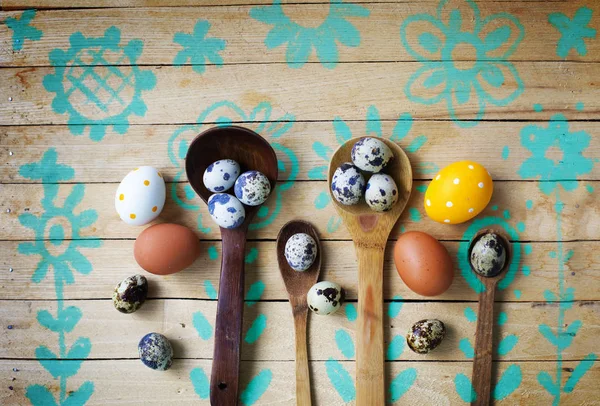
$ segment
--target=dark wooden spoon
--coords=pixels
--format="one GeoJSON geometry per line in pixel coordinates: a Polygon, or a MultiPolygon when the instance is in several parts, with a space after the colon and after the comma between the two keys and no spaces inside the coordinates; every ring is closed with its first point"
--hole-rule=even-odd
{"type": "MultiPolygon", "coordinates": [[[[236,229],[221,229],[222,243],[222,258],[215,332],[215,343],[211,377],[210,392],[211,404],[221,406],[238,405],[238,394],[240,351],[242,330],[244,291],[244,260],[247,229],[260,206],[245,206],[245,222],[236,229]]],[[[222,159],[232,159],[239,163],[242,171],[255,170],[262,172],[270,181],[272,194],[275,187],[278,174],[277,158],[275,152],[266,140],[251,130],[234,126],[210,128],[196,137],[190,145],[186,158],[186,173],[191,186],[206,204],[212,193],[203,185],[203,175],[206,168],[215,161],[222,159]]]]}
{"type": "Polygon", "coordinates": [[[316,231],[310,223],[303,221],[290,221],[280,230],[277,241],[277,256],[280,271],[288,293],[294,319],[296,352],[296,405],[301,406],[311,406],[310,376],[309,371],[307,347],[307,317],[308,311],[307,294],[311,287],[318,281],[321,264],[321,245],[316,231]],[[317,245],[317,255],[311,267],[305,271],[300,272],[296,271],[289,266],[284,254],[286,243],[291,236],[298,233],[304,233],[310,235],[315,241],[317,245]]]}
{"type": "Polygon", "coordinates": [[[475,354],[472,377],[476,398],[471,404],[477,406],[486,406],[490,404],[491,381],[493,353],[492,349],[493,345],[494,303],[497,283],[503,278],[509,266],[512,255],[512,250],[508,237],[502,232],[497,230],[487,229],[485,230],[480,230],[473,239],[468,250],[469,262],[473,271],[484,285],[485,290],[480,293],[478,314],[476,331],[475,354]],[[473,247],[480,238],[488,233],[492,233],[498,235],[504,247],[506,254],[504,267],[494,276],[490,277],[486,277],[477,273],[473,268],[470,258],[473,247]]]}

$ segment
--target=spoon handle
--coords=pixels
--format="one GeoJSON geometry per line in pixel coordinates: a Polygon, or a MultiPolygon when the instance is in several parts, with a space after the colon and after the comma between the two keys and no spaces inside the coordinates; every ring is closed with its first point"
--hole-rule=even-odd
{"type": "Polygon", "coordinates": [[[293,309],[295,332],[296,360],[296,404],[299,406],[311,406],[311,394],[309,368],[307,346],[307,323],[308,307],[306,297],[291,297],[290,299],[293,309]]]}
{"type": "Polygon", "coordinates": [[[485,291],[480,293],[475,345],[475,354],[472,377],[476,398],[471,404],[477,406],[489,406],[491,387],[492,359],[493,333],[494,309],[494,302],[497,280],[487,280],[485,283],[485,291]]]}
{"type": "Polygon", "coordinates": [[[222,260],[215,329],[214,350],[210,389],[210,399],[212,405],[227,406],[238,404],[238,390],[240,355],[243,314],[244,288],[244,260],[247,228],[243,226],[236,229],[221,229],[222,237],[222,260]]]}
{"type": "Polygon", "coordinates": [[[357,245],[356,248],[358,260],[358,315],[357,338],[357,370],[356,374],[357,406],[367,405],[372,406],[385,405],[384,372],[383,329],[383,298],[382,291],[383,277],[384,247],[364,247],[357,245]]]}

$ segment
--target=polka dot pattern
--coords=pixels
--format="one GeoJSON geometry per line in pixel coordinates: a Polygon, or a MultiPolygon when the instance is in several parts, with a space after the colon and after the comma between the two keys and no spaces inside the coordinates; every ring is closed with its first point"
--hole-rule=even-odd
{"type": "Polygon", "coordinates": [[[150,185],[150,181],[148,180],[144,180],[144,184],[145,186],[149,186],[150,185]]]}
{"type": "Polygon", "coordinates": [[[166,189],[164,180],[156,168],[148,166],[143,166],[131,171],[123,179],[116,190],[114,200],[115,208],[120,217],[125,223],[136,226],[147,224],[154,220],[161,212],[164,206],[166,197],[166,189]]]}
{"type": "Polygon", "coordinates": [[[486,207],[490,200],[493,192],[493,182],[487,170],[481,165],[472,161],[459,161],[444,168],[434,177],[434,181],[430,182],[424,198],[425,211],[429,217],[438,222],[448,224],[459,224],[469,220],[477,215],[486,207]]]}
{"type": "Polygon", "coordinates": [[[125,197],[124,194],[120,194],[119,196],[119,200],[123,201],[125,197]]]}

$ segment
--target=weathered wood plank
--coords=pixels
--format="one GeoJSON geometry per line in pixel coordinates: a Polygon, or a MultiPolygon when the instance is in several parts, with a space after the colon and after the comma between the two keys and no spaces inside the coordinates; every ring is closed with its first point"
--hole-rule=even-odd
{"type": "MultiPolygon", "coordinates": [[[[44,33],[39,41],[27,41],[22,50],[13,52],[8,41],[4,45],[7,51],[0,54],[0,66],[49,66],[48,54],[53,48],[66,49],[70,48],[69,35],[74,32],[81,32],[87,37],[101,37],[109,26],[117,26],[121,31],[121,39],[124,44],[133,39],[144,39],[144,51],[137,63],[168,65],[172,64],[177,53],[183,48],[172,40],[176,32],[191,33],[197,20],[208,20],[212,26],[207,37],[224,38],[228,44],[221,54],[225,63],[257,63],[290,62],[286,58],[286,44],[269,51],[264,42],[272,26],[252,18],[249,14],[254,7],[249,5],[225,7],[217,3],[218,7],[149,9],[137,9],[134,17],[129,9],[112,9],[39,11],[32,24],[44,33]]],[[[567,60],[600,61],[600,45],[598,41],[586,40],[587,50],[586,56],[571,51],[566,58],[559,57],[555,49],[561,33],[547,22],[549,13],[561,12],[570,17],[583,5],[592,9],[594,18],[590,23],[592,27],[596,25],[600,4],[596,2],[565,2],[560,4],[541,2],[532,7],[528,1],[492,2],[479,4],[481,19],[500,13],[510,13],[523,25],[524,35],[513,54],[508,56],[507,60],[535,61],[544,60],[567,60]]],[[[400,26],[409,16],[419,13],[436,15],[437,2],[409,1],[395,4],[372,2],[360,5],[370,12],[368,17],[347,17],[360,34],[360,47],[337,46],[339,55],[335,60],[330,57],[327,61],[355,62],[376,61],[414,61],[413,57],[401,43],[400,26]]],[[[293,21],[305,27],[316,27],[323,23],[329,12],[330,3],[322,4],[283,4],[282,11],[293,21]]],[[[468,52],[456,52],[451,56],[458,59],[473,59],[476,54],[468,52]]],[[[409,31],[405,41],[418,50],[417,36],[409,31]]],[[[506,43],[510,45],[516,42],[519,36],[516,26],[512,26],[512,31],[506,43]]],[[[467,3],[454,2],[465,16],[472,14],[467,3]]],[[[6,25],[0,25],[0,37],[9,38],[11,33],[6,25]]],[[[313,49],[308,62],[320,62],[313,49]]],[[[482,41],[491,30],[483,30],[481,36],[482,41]]],[[[12,17],[19,16],[20,12],[3,14],[12,17]]],[[[115,7],[132,6],[126,3],[115,7]]],[[[242,3],[260,3],[255,1],[242,3]]],[[[74,7],[70,2],[68,8],[74,7]]]]}
{"type": "MultiPolygon", "coordinates": [[[[446,102],[429,105],[410,102],[404,95],[404,86],[422,64],[417,62],[399,62],[395,63],[354,63],[340,64],[336,69],[328,70],[316,64],[307,65],[301,69],[290,69],[284,64],[256,65],[229,65],[216,69],[208,69],[201,77],[189,66],[179,67],[161,66],[144,68],[156,73],[156,86],[150,91],[139,91],[148,109],[143,116],[128,114],[128,121],[133,124],[193,123],[203,111],[224,100],[231,101],[249,115],[260,103],[272,106],[271,120],[278,120],[290,113],[297,120],[365,119],[368,106],[376,104],[382,119],[395,120],[400,112],[409,112],[416,119],[447,119],[450,115],[446,102]]],[[[542,102],[546,112],[564,112],[568,119],[595,119],[600,111],[599,88],[600,64],[567,62],[514,62],[515,67],[524,83],[524,92],[507,106],[485,105],[484,119],[539,119],[539,114],[533,110],[533,104],[542,102]],[[580,101],[585,107],[581,112],[575,108],[580,101]],[[572,92],[565,92],[565,89],[578,89],[572,92]]],[[[44,76],[55,73],[53,68],[40,68],[8,68],[0,70],[0,122],[16,125],[65,124],[69,118],[69,114],[57,114],[51,109],[55,93],[46,92],[42,84],[44,76]]],[[[70,95],[67,103],[85,117],[84,124],[122,112],[123,107],[105,96],[103,102],[109,104],[111,110],[103,111],[94,103],[90,103],[84,93],[77,91],[70,95]]],[[[453,104],[452,113],[461,120],[474,120],[481,107],[478,97],[471,95],[468,101],[453,104]]],[[[508,75],[501,90],[505,97],[521,87],[508,75]]],[[[134,98],[134,86],[122,88],[119,95],[125,104],[134,98]]],[[[91,76],[85,79],[87,88],[97,86],[91,76]]],[[[116,87],[119,80],[114,74],[108,85],[116,87]]],[[[427,96],[434,97],[434,91],[426,91],[427,96]]],[[[108,134],[113,134],[113,130],[109,127],[108,134]]],[[[113,124],[124,124],[120,121],[113,124]]]]}
{"type": "MultiPolygon", "coordinates": [[[[72,342],[80,336],[91,337],[93,344],[90,359],[137,358],[137,343],[147,332],[158,331],[170,338],[177,349],[177,358],[212,358],[214,343],[214,325],[217,301],[168,300],[150,300],[134,315],[124,315],[115,310],[110,300],[64,301],[64,307],[77,306],[83,313],[82,322],[71,332],[65,335],[67,342],[72,342]],[[199,312],[211,325],[202,329],[203,334],[211,335],[209,339],[202,339],[194,326],[199,312]]],[[[459,343],[466,338],[474,345],[475,323],[466,321],[465,308],[471,308],[476,314],[478,304],[424,302],[420,303],[404,303],[398,315],[385,321],[385,349],[396,335],[404,337],[414,322],[424,319],[437,318],[444,322],[448,330],[447,336],[439,347],[426,356],[419,355],[405,348],[400,356],[401,360],[428,361],[438,360],[451,361],[465,360],[465,355],[459,348],[459,343]]],[[[494,349],[507,335],[518,337],[515,347],[506,354],[495,354],[493,359],[516,360],[556,360],[556,347],[542,337],[538,329],[539,324],[556,325],[560,305],[543,303],[509,303],[497,304],[494,314],[506,313],[507,321],[496,329],[494,349]]],[[[244,308],[243,336],[249,338],[248,331],[257,317],[266,317],[265,328],[259,339],[250,344],[244,340],[242,352],[242,360],[294,360],[293,321],[289,302],[260,302],[244,308]]],[[[2,301],[0,308],[0,319],[14,327],[0,329],[0,358],[34,358],[37,347],[48,342],[50,331],[39,324],[35,317],[41,309],[56,315],[57,302],[23,301],[12,302],[2,301]]],[[[340,329],[346,331],[354,342],[355,321],[348,321],[343,310],[330,317],[311,316],[308,329],[309,359],[323,361],[331,359],[346,360],[336,345],[335,335],[340,329]]],[[[564,359],[582,359],[597,348],[595,337],[600,333],[600,301],[590,302],[576,302],[565,318],[564,323],[568,325],[577,320],[583,322],[575,341],[561,353],[564,359]]]]}
{"type": "MultiPolygon", "coordinates": [[[[504,216],[510,216],[508,223],[515,229],[524,229],[517,233],[521,241],[556,241],[556,217],[553,198],[543,193],[536,182],[496,182],[494,194],[490,203],[479,217],[494,216],[502,223],[504,216]],[[526,208],[525,200],[531,200],[532,210],[526,208]]],[[[279,205],[280,211],[278,215],[261,219],[263,227],[249,232],[249,239],[275,239],[280,228],[289,220],[295,218],[308,218],[316,225],[323,239],[350,239],[345,227],[341,225],[333,207],[330,203],[320,209],[315,209],[315,202],[320,193],[326,193],[326,181],[296,182],[287,190],[283,192],[279,205]]],[[[0,184],[0,205],[2,220],[0,224],[0,240],[26,240],[35,238],[32,231],[20,225],[18,217],[25,212],[37,216],[42,215],[40,202],[43,197],[43,187],[39,184],[0,184]]],[[[136,238],[142,228],[129,226],[120,220],[114,208],[114,194],[118,184],[86,184],[84,198],[75,210],[76,214],[82,209],[95,209],[100,216],[93,226],[80,230],[81,237],[110,238],[136,238]]],[[[598,238],[598,225],[600,221],[600,207],[594,203],[596,198],[581,183],[574,191],[560,195],[564,205],[562,216],[562,240],[594,240],[598,238]]],[[[430,221],[424,213],[423,196],[416,188],[426,185],[426,182],[416,182],[408,205],[391,235],[392,240],[398,237],[402,225],[407,230],[422,230],[444,240],[461,240],[471,222],[458,225],[446,225],[430,221]]],[[[175,204],[168,193],[167,203],[157,222],[176,222],[194,229],[198,228],[198,212],[202,217],[202,225],[211,229],[202,235],[202,239],[219,239],[219,229],[210,221],[207,207],[196,196],[192,202],[200,206],[199,211],[187,211],[175,204]]],[[[62,185],[59,189],[55,203],[59,208],[73,188],[69,185],[62,185]]],[[[273,195],[266,204],[271,213],[275,213],[279,203],[273,195]]],[[[65,238],[71,238],[70,226],[65,227],[65,238]]],[[[598,189],[598,182],[585,182],[592,185],[592,189],[598,189]]],[[[177,188],[183,188],[185,184],[178,183],[177,188]]],[[[317,206],[323,207],[319,199],[317,206]]]]}
{"type": "MultiPolygon", "coordinates": [[[[41,180],[29,180],[19,175],[19,168],[24,164],[40,161],[47,148],[55,148],[61,163],[73,167],[76,176],[69,182],[120,182],[125,174],[133,168],[150,164],[159,169],[168,179],[172,179],[183,167],[183,159],[172,162],[169,152],[176,151],[181,140],[190,142],[196,134],[211,126],[207,124],[182,133],[174,142],[169,140],[181,126],[167,125],[162,126],[139,125],[131,126],[127,134],[111,136],[102,142],[95,142],[86,137],[75,137],[71,135],[67,126],[12,126],[0,127],[0,183],[37,183],[41,180]]],[[[532,125],[547,128],[551,123],[540,121],[531,123],[513,122],[482,122],[477,127],[462,129],[447,121],[413,121],[410,131],[399,143],[407,152],[412,164],[415,179],[431,179],[436,170],[458,160],[469,157],[484,164],[495,180],[518,180],[523,178],[519,172],[520,164],[533,154],[518,142],[522,128],[532,125]],[[411,152],[408,148],[421,134],[428,138],[418,152],[411,152]],[[509,147],[509,156],[504,158],[502,152],[505,147],[509,147]]],[[[329,162],[317,154],[317,143],[322,144],[325,150],[334,151],[338,146],[333,122],[297,122],[280,138],[272,138],[270,131],[264,131],[263,135],[272,142],[276,142],[294,153],[299,163],[296,180],[325,180],[325,170],[315,172],[315,168],[327,166],[329,162]]],[[[569,127],[571,132],[584,131],[591,135],[590,144],[583,153],[584,157],[592,158],[600,156],[600,122],[570,122],[569,127]]],[[[366,127],[368,122],[348,121],[348,126],[353,136],[358,137],[367,135],[366,127]]],[[[382,121],[381,126],[383,137],[390,137],[393,133],[397,121],[382,121]]],[[[579,180],[600,180],[600,165],[595,165],[590,173],[580,175],[579,180]]],[[[290,171],[280,172],[280,180],[288,180],[290,171]]],[[[259,123],[245,123],[248,128],[257,128],[259,123]]],[[[280,159],[285,162],[290,160],[279,150],[280,159]]],[[[540,118],[549,118],[550,114],[540,113],[540,118]]],[[[560,180],[561,174],[557,174],[556,180],[560,180]]]]}
{"type": "MultiPolygon", "coordinates": [[[[145,367],[138,360],[121,360],[117,361],[85,361],[78,374],[68,379],[66,391],[75,391],[86,381],[93,381],[95,390],[87,405],[114,405],[135,404],[156,405],[175,404],[180,405],[209,404],[208,399],[200,400],[190,380],[190,371],[199,367],[209,375],[211,362],[207,360],[179,360],[168,372],[158,373],[145,367]]],[[[417,375],[414,385],[398,401],[409,404],[464,404],[455,389],[454,380],[457,374],[471,375],[471,362],[426,363],[422,362],[387,362],[387,383],[401,372],[414,367],[417,375]]],[[[13,390],[0,390],[0,401],[9,406],[30,404],[25,395],[28,386],[38,384],[46,386],[56,396],[59,391],[58,380],[54,380],[37,361],[24,361],[2,360],[0,364],[0,379],[11,384],[13,390]],[[12,368],[18,368],[19,372],[12,372],[12,368]],[[16,381],[9,382],[15,375],[16,381]]],[[[263,370],[271,370],[272,379],[268,389],[254,405],[289,405],[295,403],[294,362],[241,362],[241,388],[245,388],[253,377],[263,370]]],[[[522,376],[521,384],[516,391],[494,404],[501,405],[530,404],[550,404],[554,399],[537,381],[538,374],[543,370],[554,376],[557,365],[553,362],[523,362],[516,364],[522,376]]],[[[596,362],[577,385],[576,390],[561,394],[561,405],[599,405],[597,383],[600,378],[600,363],[596,362]]],[[[339,405],[346,404],[332,386],[327,375],[326,362],[311,362],[312,388],[315,404],[339,405]]],[[[568,381],[578,361],[563,361],[561,377],[561,387],[568,381]]],[[[498,371],[498,377],[513,363],[497,362],[493,365],[498,371]]],[[[353,378],[355,370],[354,362],[344,362],[343,366],[353,378]]]]}
{"type": "MultiPolygon", "coordinates": [[[[219,242],[202,242],[201,256],[189,269],[171,276],[161,277],[147,273],[140,269],[133,257],[133,240],[110,241],[105,240],[101,249],[84,251],[93,268],[93,272],[85,277],[75,273],[75,284],[65,286],[63,292],[65,299],[95,299],[110,298],[115,285],[123,279],[136,273],[143,273],[150,281],[149,298],[209,298],[205,288],[206,280],[218,291],[221,249],[219,242]],[[212,260],[208,250],[214,250],[212,260]]],[[[508,288],[497,292],[496,301],[543,301],[545,290],[558,291],[559,279],[558,263],[548,255],[555,249],[554,244],[542,243],[520,244],[521,249],[527,245],[531,246],[531,254],[521,256],[518,274],[508,288]],[[530,276],[524,276],[523,269],[531,271],[530,276]],[[518,298],[514,293],[515,289],[522,293],[518,298]]],[[[18,254],[18,242],[0,242],[0,299],[24,300],[55,299],[55,291],[48,288],[48,282],[35,283],[30,280],[41,258],[37,255],[27,256],[18,254]]],[[[573,250],[573,254],[564,266],[564,289],[575,289],[579,300],[600,300],[600,293],[597,288],[600,283],[600,242],[563,243],[563,247],[566,252],[573,250]]],[[[249,242],[249,251],[258,253],[246,267],[246,288],[259,282],[264,288],[261,300],[286,300],[287,296],[277,265],[274,242],[249,242]]],[[[356,300],[357,276],[356,256],[351,241],[322,241],[323,259],[321,279],[336,281],[345,288],[349,299],[356,300]]],[[[406,299],[426,299],[412,292],[399,278],[393,260],[393,241],[387,247],[384,268],[384,299],[389,300],[396,296],[406,299]]],[[[475,301],[479,298],[461,275],[458,263],[459,242],[444,242],[455,263],[455,277],[450,289],[435,300],[454,300],[475,301]]]]}

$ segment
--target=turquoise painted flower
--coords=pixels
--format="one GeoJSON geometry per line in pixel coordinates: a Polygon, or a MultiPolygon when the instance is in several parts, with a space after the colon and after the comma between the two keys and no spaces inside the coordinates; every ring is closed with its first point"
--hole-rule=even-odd
{"type": "Polygon", "coordinates": [[[583,56],[587,55],[587,48],[584,39],[588,38],[592,39],[596,37],[597,31],[589,26],[594,11],[586,7],[581,7],[575,13],[573,19],[569,19],[564,13],[553,13],[548,16],[548,22],[560,31],[561,37],[558,42],[556,52],[559,57],[563,58],[567,57],[571,49],[574,49],[579,55],[583,56]]]}
{"type": "Polygon", "coordinates": [[[40,325],[50,331],[58,334],[58,351],[54,351],[44,344],[35,348],[35,356],[45,370],[59,382],[58,390],[51,390],[45,386],[37,384],[27,386],[25,394],[33,406],[62,405],[84,405],[94,392],[94,384],[90,381],[84,381],[78,389],[67,391],[67,379],[77,374],[83,362],[90,355],[92,344],[88,337],[78,337],[69,348],[66,342],[66,333],[72,333],[83,315],[81,309],[75,306],[64,307],[64,285],[74,283],[73,270],[85,276],[92,271],[92,265],[78,248],[98,248],[102,240],[82,238],[80,234],[82,228],[91,226],[97,219],[97,212],[93,210],[84,210],[75,216],[74,212],[84,196],[85,186],[81,184],[74,185],[61,208],[54,203],[60,187],[58,182],[71,180],[74,176],[74,171],[71,167],[57,163],[57,152],[53,149],[48,149],[44,154],[40,162],[26,164],[20,167],[19,175],[32,180],[39,180],[43,183],[44,195],[40,202],[43,210],[41,216],[25,213],[20,215],[19,220],[22,225],[33,230],[35,235],[34,242],[22,242],[18,247],[19,253],[26,255],[39,255],[41,258],[32,276],[33,283],[41,283],[46,277],[51,267],[54,272],[54,285],[56,296],[56,316],[45,310],[38,311],[37,318],[40,325]]]}
{"type": "Polygon", "coordinates": [[[338,43],[348,47],[359,47],[361,40],[361,34],[352,23],[347,20],[348,17],[367,17],[370,13],[368,9],[358,5],[341,1],[330,0],[328,16],[318,27],[305,27],[295,22],[285,14],[280,0],[274,0],[272,5],[256,7],[250,10],[250,16],[255,19],[273,27],[267,35],[264,42],[268,50],[287,44],[286,59],[288,66],[295,68],[300,68],[307,62],[314,48],[317,57],[323,66],[329,69],[333,69],[339,61],[338,43]]]}
{"type": "Polygon", "coordinates": [[[570,131],[568,122],[563,114],[559,113],[552,116],[547,127],[535,124],[525,126],[520,132],[521,144],[533,154],[521,164],[518,173],[522,178],[537,178],[541,180],[539,184],[540,188],[544,193],[549,194],[560,185],[567,191],[573,190],[578,186],[577,177],[589,173],[593,169],[594,161],[590,158],[585,157],[583,153],[589,147],[591,136],[585,131],[570,131]],[[552,149],[558,150],[563,156],[559,159],[553,159],[547,155],[552,149]]]}
{"type": "MultiPolygon", "coordinates": [[[[295,118],[289,113],[277,119],[271,118],[272,106],[267,102],[260,103],[248,113],[231,101],[221,101],[214,104],[202,112],[197,120],[197,124],[179,127],[170,138],[168,144],[168,152],[170,160],[178,169],[171,187],[171,197],[182,208],[193,211],[200,211],[199,199],[189,184],[178,182],[186,180],[185,169],[185,158],[190,142],[200,132],[214,125],[230,125],[234,123],[240,123],[258,133],[270,142],[278,156],[279,176],[288,178],[282,182],[278,182],[274,195],[259,209],[256,218],[250,226],[251,230],[262,228],[272,223],[277,217],[281,211],[283,194],[292,187],[298,175],[299,169],[299,161],[294,152],[276,141],[283,136],[292,128],[295,118]]],[[[204,233],[210,232],[210,228],[203,225],[203,220],[200,213],[198,219],[198,230],[204,233]]]]}
{"type": "Polygon", "coordinates": [[[32,26],[31,21],[35,18],[36,10],[30,9],[31,10],[26,10],[21,14],[20,18],[6,17],[5,22],[6,26],[13,31],[12,46],[14,51],[20,51],[22,48],[25,40],[28,39],[32,41],[37,41],[41,39],[43,35],[42,31],[32,26]]]}
{"type": "Polygon", "coordinates": [[[80,32],[73,33],[69,39],[71,48],[67,51],[56,49],[52,50],[49,55],[50,62],[56,73],[44,76],[43,83],[46,90],[57,94],[52,103],[52,110],[58,114],[69,114],[68,123],[70,132],[74,135],[82,135],[86,127],[90,127],[90,138],[94,141],[102,141],[109,126],[116,132],[124,135],[129,127],[129,115],[145,116],[147,108],[142,98],[142,91],[152,90],[156,84],[156,78],[152,70],[141,70],[137,65],[137,60],[143,51],[143,42],[139,40],[132,40],[125,46],[120,46],[121,32],[114,26],[107,29],[103,37],[87,38],[80,32]]]}
{"type": "Polygon", "coordinates": [[[223,58],[218,54],[226,48],[226,40],[218,38],[206,38],[211,25],[207,20],[197,20],[192,34],[180,32],[175,33],[173,41],[181,45],[184,49],[178,52],[173,61],[173,65],[183,65],[189,60],[193,67],[193,71],[202,74],[205,70],[205,60],[220,67],[223,63],[223,58]]]}
{"type": "Polygon", "coordinates": [[[54,271],[55,278],[68,284],[74,283],[73,270],[85,276],[91,272],[92,266],[88,259],[79,252],[79,248],[98,248],[101,244],[101,240],[85,238],[80,235],[81,229],[92,225],[98,218],[96,210],[90,209],[84,210],[77,214],[74,213],[76,207],[84,198],[85,184],[76,184],[65,201],[62,207],[56,206],[54,202],[59,190],[59,183],[45,183],[71,180],[74,175],[72,168],[57,163],[57,155],[55,149],[49,149],[44,155],[40,162],[23,165],[20,169],[20,175],[29,179],[43,181],[44,197],[41,201],[44,213],[39,217],[29,213],[19,215],[19,222],[24,226],[33,230],[35,234],[35,241],[21,243],[18,247],[19,253],[26,255],[40,255],[41,259],[32,276],[32,280],[36,283],[40,283],[46,276],[51,267],[54,271]]]}
{"type": "MultiPolygon", "coordinates": [[[[372,105],[367,108],[365,133],[357,134],[353,135],[349,125],[337,116],[334,120],[333,125],[336,136],[336,140],[340,146],[353,137],[369,136],[382,137],[383,133],[382,124],[379,112],[375,106],[372,105]]],[[[308,171],[308,178],[312,180],[326,180],[328,167],[329,162],[334,150],[321,142],[317,141],[312,146],[314,153],[323,160],[323,165],[319,165],[314,167],[308,171]]],[[[393,131],[388,137],[390,141],[399,142],[405,139],[412,128],[413,122],[412,116],[408,113],[402,113],[396,121],[393,131]]],[[[427,141],[427,137],[421,134],[417,136],[405,147],[408,152],[413,153],[417,153],[427,141]]],[[[320,192],[314,202],[314,205],[317,210],[325,209],[331,201],[330,195],[327,189],[320,192]]],[[[438,172],[439,168],[434,162],[419,162],[415,165],[421,173],[430,174],[438,172]]],[[[326,228],[328,232],[332,233],[336,231],[341,224],[341,217],[334,215],[329,218],[326,228]]],[[[411,220],[420,221],[420,213],[414,207],[411,211],[411,220]]]]}
{"type": "Polygon", "coordinates": [[[477,5],[472,0],[465,0],[465,7],[455,7],[455,2],[443,0],[439,4],[436,15],[424,14],[412,15],[404,20],[400,29],[401,40],[408,53],[424,65],[411,76],[405,87],[406,96],[413,102],[429,105],[445,102],[451,118],[461,127],[472,127],[482,119],[487,105],[506,106],[517,98],[524,91],[524,85],[514,65],[507,60],[514,52],[524,36],[524,28],[516,17],[508,13],[499,13],[482,19],[477,5]],[[461,108],[476,105],[475,115],[467,119],[460,119],[457,111],[461,108]],[[470,62],[460,60],[469,58],[470,62]]]}

